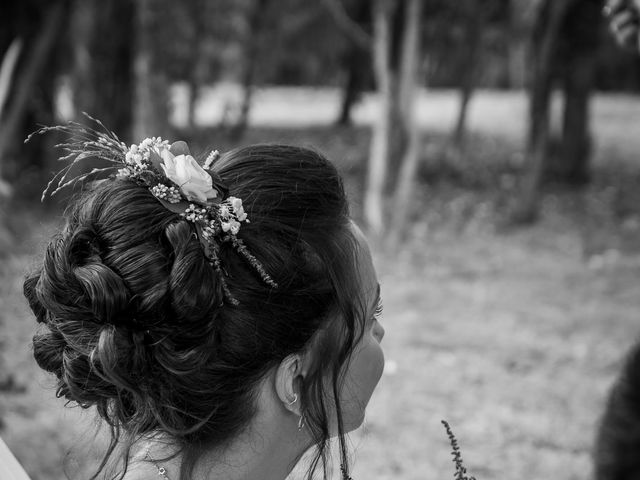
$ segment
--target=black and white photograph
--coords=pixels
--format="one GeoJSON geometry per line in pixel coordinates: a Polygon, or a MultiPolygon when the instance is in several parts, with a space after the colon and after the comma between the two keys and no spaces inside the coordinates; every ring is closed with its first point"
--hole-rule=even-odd
{"type": "Polygon", "coordinates": [[[0,480],[640,480],[640,0],[1,0],[0,5],[0,480]]]}

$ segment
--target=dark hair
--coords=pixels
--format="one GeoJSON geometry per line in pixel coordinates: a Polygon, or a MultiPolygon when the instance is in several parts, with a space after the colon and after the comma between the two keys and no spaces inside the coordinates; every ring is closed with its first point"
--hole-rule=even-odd
{"type": "Polygon", "coordinates": [[[640,474],[640,460],[637,453],[640,448],[640,341],[637,340],[629,352],[614,384],[610,390],[604,411],[599,421],[593,453],[595,480],[626,480],[637,479],[640,474]]]}
{"type": "Polygon", "coordinates": [[[222,445],[244,429],[254,414],[256,386],[265,374],[289,355],[312,347],[315,361],[300,390],[307,423],[318,449],[308,474],[310,478],[320,464],[327,478],[330,410],[337,413],[341,463],[348,464],[338,395],[343,369],[362,331],[362,303],[355,266],[356,241],[351,230],[344,188],[335,167],[316,151],[292,146],[258,145],[230,151],[213,165],[233,196],[241,198],[250,219],[238,235],[279,286],[275,289],[266,284],[242,256],[223,243],[220,256],[229,289],[240,304],[225,303],[220,279],[206,260],[192,224],[166,209],[148,190],[127,179],[106,180],[83,193],[68,209],[66,227],[48,244],[41,269],[25,279],[24,293],[42,328],[33,338],[34,355],[38,365],[58,377],[57,395],[87,408],[94,406],[111,428],[112,442],[94,478],[101,473],[119,445],[124,445],[122,476],[126,473],[130,448],[139,437],[157,431],[171,434],[184,456],[180,478],[187,479],[204,447],[222,445]]]}

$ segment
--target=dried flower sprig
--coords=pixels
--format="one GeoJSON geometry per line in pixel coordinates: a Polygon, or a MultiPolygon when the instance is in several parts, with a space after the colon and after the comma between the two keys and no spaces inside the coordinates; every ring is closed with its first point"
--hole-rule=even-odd
{"type": "Polygon", "coordinates": [[[266,284],[273,288],[278,288],[277,284],[237,236],[242,223],[250,223],[240,198],[228,195],[228,188],[219,176],[211,168],[219,156],[217,149],[208,155],[204,165],[200,165],[190,153],[186,143],[179,141],[171,144],[159,137],[151,137],[129,147],[98,120],[85,113],[86,117],[99,127],[96,129],[74,122],[56,126],[44,127],[30,135],[24,142],[28,141],[35,135],[50,132],[59,132],[65,134],[68,140],[55,146],[66,153],[58,160],[71,162],[52,178],[43,193],[42,199],[78,182],[99,180],[110,178],[128,179],[149,190],[166,209],[193,223],[207,260],[216,272],[225,298],[233,305],[239,304],[233,296],[226,281],[227,273],[220,263],[220,249],[222,243],[230,243],[240,256],[244,258],[266,284]],[[89,173],[82,173],[80,162],[91,158],[97,158],[109,163],[107,167],[93,168],[89,173]]]}
{"type": "Polygon", "coordinates": [[[445,420],[441,420],[441,422],[444,426],[452,448],[452,452],[453,460],[456,466],[454,476],[455,480],[477,480],[472,476],[467,476],[467,470],[463,463],[461,452],[458,442],[449,425],[445,420]]]}
{"type": "Polygon", "coordinates": [[[107,177],[116,172],[123,166],[122,158],[127,154],[128,148],[126,144],[119,139],[115,133],[108,130],[100,120],[94,118],[85,112],[82,113],[98,126],[100,130],[88,128],[77,122],[69,122],[65,125],[47,126],[43,127],[29,135],[25,140],[25,144],[36,135],[40,135],[50,132],[59,132],[68,135],[68,141],[54,145],[63,150],[66,154],[60,157],[59,161],[65,161],[72,160],[69,164],[62,168],[48,183],[42,195],[42,202],[48,194],[54,195],[65,187],[74,185],[79,182],[96,180],[107,177]],[[89,158],[100,158],[114,165],[101,168],[94,168],[87,173],[68,178],[69,174],[78,163],[89,158]]]}

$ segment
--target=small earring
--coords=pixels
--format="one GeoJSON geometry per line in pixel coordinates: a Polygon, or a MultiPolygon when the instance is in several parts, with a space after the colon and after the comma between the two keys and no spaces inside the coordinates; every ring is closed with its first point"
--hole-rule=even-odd
{"type": "Polygon", "coordinates": [[[304,414],[301,414],[298,424],[298,431],[300,431],[304,428],[305,424],[305,418],[304,414]]]}
{"type": "Polygon", "coordinates": [[[292,400],[286,404],[289,406],[293,406],[292,405],[297,402],[298,398],[298,396],[295,392],[294,395],[293,400],[292,400]]]}

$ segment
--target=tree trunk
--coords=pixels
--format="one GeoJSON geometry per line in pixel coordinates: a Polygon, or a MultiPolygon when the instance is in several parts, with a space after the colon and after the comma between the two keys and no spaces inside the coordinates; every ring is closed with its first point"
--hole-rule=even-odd
{"type": "MultiPolygon", "coordinates": [[[[33,94],[33,90],[44,67],[49,60],[49,56],[56,43],[56,39],[63,25],[63,15],[65,11],[65,5],[60,2],[51,7],[33,47],[31,52],[26,53],[27,57],[15,80],[12,98],[1,121],[0,128],[0,168],[4,165],[6,155],[12,143],[19,135],[23,120],[27,112],[28,104],[33,94]]],[[[4,172],[0,169],[0,175],[4,172]]]]}
{"type": "Polygon", "coordinates": [[[91,86],[92,78],[91,72],[92,66],[91,42],[94,25],[97,16],[95,10],[95,0],[76,2],[72,15],[70,33],[72,43],[73,59],[71,74],[71,86],[73,98],[74,117],[78,117],[81,111],[86,111],[95,116],[99,112],[92,111],[93,97],[95,95],[91,86]]]}
{"type": "Polygon", "coordinates": [[[529,119],[529,129],[527,145],[525,169],[521,178],[520,194],[511,213],[511,222],[516,223],[529,223],[536,219],[540,184],[546,159],[549,133],[549,106],[552,87],[552,70],[553,56],[556,48],[560,25],[571,0],[545,0],[538,17],[532,40],[532,74],[530,90],[529,119]]]}
{"type": "Polygon", "coordinates": [[[136,142],[150,136],[166,136],[168,124],[168,90],[167,81],[163,73],[159,72],[156,65],[152,34],[153,24],[153,0],[136,0],[136,36],[134,66],[135,87],[134,94],[133,125],[133,137],[136,142]]]}
{"type": "Polygon", "coordinates": [[[408,127],[405,123],[406,119],[401,106],[403,94],[401,90],[400,81],[401,74],[398,69],[392,67],[389,72],[390,94],[390,104],[389,108],[390,122],[389,140],[388,169],[385,188],[387,192],[392,195],[396,186],[400,169],[408,144],[409,137],[408,132],[408,127]]]}
{"type": "MultiPolygon", "coordinates": [[[[73,74],[72,82],[73,88],[74,106],[77,112],[85,111],[98,118],[110,129],[117,133],[122,140],[128,143],[134,139],[141,140],[132,135],[132,120],[134,80],[133,75],[132,32],[136,32],[137,14],[132,0],[84,0],[75,4],[72,27],[74,41],[73,74]]],[[[158,131],[153,135],[162,135],[158,131]]]]}
{"type": "Polygon", "coordinates": [[[0,67],[0,123],[2,120],[4,107],[8,98],[11,89],[12,81],[17,64],[22,48],[22,40],[19,38],[15,38],[10,45],[3,58],[0,67]]]}
{"type": "MultiPolygon", "coordinates": [[[[18,38],[13,40],[3,58],[0,68],[0,125],[2,125],[4,107],[11,90],[12,81],[20,53],[22,49],[22,40],[18,38]]],[[[9,182],[3,179],[2,159],[0,157],[0,199],[4,198],[8,198],[12,196],[13,190],[9,182]]],[[[2,229],[3,222],[0,217],[0,229],[2,229]]],[[[2,243],[0,238],[0,244],[2,243]]]]}
{"type": "Polygon", "coordinates": [[[465,0],[464,4],[465,12],[465,30],[461,60],[460,103],[456,125],[453,134],[453,143],[458,149],[462,149],[465,140],[468,108],[471,99],[475,88],[478,76],[477,73],[480,62],[481,48],[481,41],[483,26],[483,10],[476,0],[465,0]]]}
{"type": "Polygon", "coordinates": [[[596,62],[593,52],[598,50],[600,44],[603,18],[601,12],[602,4],[601,0],[583,0],[579,2],[574,1],[565,15],[561,30],[559,54],[557,58],[558,69],[561,73],[564,98],[563,128],[560,155],[555,155],[545,171],[555,179],[570,185],[583,185],[589,181],[589,160],[590,146],[589,123],[589,98],[593,85],[596,62]]]}
{"type": "Polygon", "coordinates": [[[340,112],[336,123],[339,125],[347,125],[351,124],[351,114],[352,108],[358,101],[361,93],[370,82],[371,55],[369,51],[363,50],[361,46],[357,45],[351,45],[343,61],[347,74],[346,82],[344,86],[340,112]]]}
{"type": "Polygon", "coordinates": [[[346,80],[344,86],[340,111],[336,123],[340,125],[351,125],[351,111],[353,106],[358,100],[370,76],[371,57],[370,52],[372,42],[369,33],[369,26],[371,22],[371,0],[359,0],[351,5],[354,13],[351,17],[345,7],[339,0],[323,0],[324,5],[336,25],[350,42],[346,52],[341,58],[341,64],[346,72],[346,80]]]}
{"type": "Polygon", "coordinates": [[[374,32],[372,53],[379,106],[379,110],[372,129],[372,137],[371,141],[364,202],[364,216],[368,227],[374,235],[380,236],[384,230],[383,195],[388,161],[391,112],[391,77],[389,57],[391,39],[390,24],[390,14],[393,0],[375,0],[373,28],[374,32]]]}
{"type": "Polygon", "coordinates": [[[408,92],[407,71],[408,66],[403,52],[405,48],[406,13],[408,6],[408,0],[397,0],[392,3],[391,18],[390,70],[390,123],[388,165],[388,171],[385,188],[389,194],[393,196],[397,183],[402,161],[407,150],[409,142],[409,130],[410,126],[406,124],[408,105],[414,100],[408,92]]]}
{"type": "Polygon", "coordinates": [[[590,146],[589,123],[589,100],[594,70],[594,62],[592,58],[586,56],[573,63],[565,78],[564,89],[565,101],[563,123],[561,159],[562,164],[559,173],[564,182],[574,185],[583,185],[589,181],[589,160],[590,146]]]}
{"type": "Polygon", "coordinates": [[[256,0],[249,14],[247,28],[245,35],[244,46],[245,50],[243,71],[241,81],[243,93],[237,121],[231,130],[231,139],[238,140],[243,136],[247,129],[251,105],[255,89],[254,85],[255,81],[255,74],[259,63],[261,48],[262,48],[265,13],[269,5],[270,0],[256,0]]]}
{"type": "Polygon", "coordinates": [[[187,104],[187,124],[189,129],[193,130],[195,127],[195,111],[200,95],[202,80],[201,70],[203,38],[205,34],[206,20],[204,13],[206,10],[206,3],[202,0],[191,0],[188,4],[192,29],[192,35],[190,52],[189,71],[187,78],[187,85],[189,98],[187,104]]]}
{"type": "Polygon", "coordinates": [[[411,209],[411,200],[414,187],[415,175],[420,155],[421,137],[416,119],[416,103],[419,81],[418,68],[420,56],[421,18],[422,0],[409,0],[405,11],[404,36],[402,43],[402,63],[400,83],[402,92],[400,105],[408,135],[408,145],[403,156],[395,190],[393,214],[391,218],[391,228],[388,235],[390,245],[398,245],[403,239],[406,233],[408,220],[411,209]]]}
{"type": "MultiPolygon", "coordinates": [[[[336,124],[344,126],[351,125],[352,121],[351,116],[351,109],[358,99],[361,87],[360,84],[361,68],[352,61],[347,63],[347,80],[346,80],[342,98],[340,111],[336,124]]],[[[354,59],[355,55],[349,55],[349,58],[354,59]]]]}
{"type": "Polygon", "coordinates": [[[509,41],[507,47],[508,87],[515,90],[524,89],[526,85],[527,59],[527,39],[530,35],[527,27],[530,23],[527,18],[528,14],[527,11],[533,8],[534,3],[529,0],[509,0],[508,7],[508,35],[509,41]]]}

